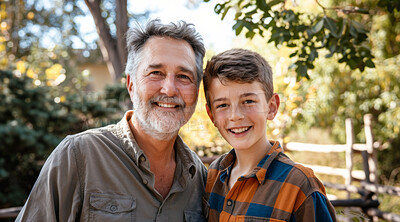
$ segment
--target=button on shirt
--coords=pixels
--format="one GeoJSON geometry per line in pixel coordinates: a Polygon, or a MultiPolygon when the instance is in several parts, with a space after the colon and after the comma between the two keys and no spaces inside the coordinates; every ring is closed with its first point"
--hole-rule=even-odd
{"type": "Polygon", "coordinates": [[[323,222],[336,221],[334,208],[326,196],[325,189],[321,182],[317,179],[312,170],[292,161],[284,154],[278,142],[272,142],[272,147],[268,154],[262,159],[254,170],[248,175],[239,177],[231,189],[229,189],[228,183],[231,170],[236,158],[234,149],[227,154],[221,156],[210,165],[208,174],[205,199],[208,200],[207,207],[208,221],[309,221],[319,221],[323,222]]]}
{"type": "Polygon", "coordinates": [[[119,123],[101,128],[86,131],[82,133],[66,137],[56,148],[46,161],[26,203],[18,216],[17,221],[203,221],[202,200],[204,193],[207,172],[205,167],[195,153],[188,148],[178,135],[174,145],[176,156],[176,167],[173,184],[169,193],[165,199],[154,188],[155,179],[143,150],[137,145],[129,127],[128,122],[133,115],[133,111],[128,111],[119,123]]]}

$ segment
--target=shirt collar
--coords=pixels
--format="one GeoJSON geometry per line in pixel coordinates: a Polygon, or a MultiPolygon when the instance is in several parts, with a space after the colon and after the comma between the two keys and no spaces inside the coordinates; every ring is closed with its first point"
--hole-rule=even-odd
{"type": "MultiPolygon", "coordinates": [[[[118,137],[121,142],[122,147],[124,150],[137,165],[144,161],[148,168],[149,167],[148,162],[144,153],[137,143],[131,130],[129,126],[129,122],[134,114],[133,110],[131,110],[126,112],[124,116],[114,127],[112,131],[116,137],[118,137]]],[[[191,151],[187,145],[186,145],[178,134],[174,145],[176,153],[176,158],[178,158],[177,163],[181,161],[184,171],[183,169],[184,174],[188,174],[192,179],[196,172],[196,168],[194,162],[193,156],[191,155],[191,151]]]]}
{"type": "MultiPolygon", "coordinates": [[[[269,167],[273,160],[277,157],[279,153],[283,152],[283,150],[281,146],[280,145],[279,141],[269,141],[272,146],[268,153],[264,157],[257,165],[254,169],[253,172],[246,176],[246,178],[255,177],[256,177],[260,184],[264,184],[265,180],[266,173],[269,167]]],[[[220,180],[223,182],[229,177],[232,167],[236,159],[236,154],[234,149],[232,149],[222,160],[219,166],[219,171],[221,172],[220,176],[220,180]]]]}

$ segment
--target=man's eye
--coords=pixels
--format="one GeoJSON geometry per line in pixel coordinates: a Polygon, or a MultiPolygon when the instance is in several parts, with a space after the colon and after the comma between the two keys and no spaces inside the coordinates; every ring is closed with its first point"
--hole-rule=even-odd
{"type": "Polygon", "coordinates": [[[151,72],[150,73],[150,74],[155,75],[161,75],[161,72],[159,71],[153,71],[151,72]]]}
{"type": "Polygon", "coordinates": [[[189,80],[191,81],[191,78],[189,76],[182,74],[181,74],[177,76],[179,77],[177,78],[189,80]]]}

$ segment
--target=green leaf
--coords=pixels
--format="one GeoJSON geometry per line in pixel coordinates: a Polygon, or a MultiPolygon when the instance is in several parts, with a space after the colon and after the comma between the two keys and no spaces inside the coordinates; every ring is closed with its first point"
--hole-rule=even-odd
{"type": "Polygon", "coordinates": [[[356,69],[358,66],[357,62],[353,59],[351,59],[347,61],[347,63],[350,67],[352,69],[356,69]]]}
{"type": "Polygon", "coordinates": [[[280,3],[284,3],[286,1],[284,0],[274,0],[270,2],[269,1],[269,5],[268,3],[269,7],[274,7],[272,6],[276,5],[280,3]]]}
{"type": "Polygon", "coordinates": [[[226,8],[225,9],[222,14],[221,19],[222,21],[224,19],[228,11],[230,10],[231,6],[229,6],[226,8]]]}
{"type": "Polygon", "coordinates": [[[252,39],[254,37],[255,33],[254,31],[248,31],[246,34],[246,38],[248,38],[252,39]]]}
{"type": "Polygon", "coordinates": [[[235,30],[237,36],[240,34],[243,28],[243,25],[244,21],[242,20],[238,20],[236,24],[231,28],[234,30],[235,30]]]}
{"type": "Polygon", "coordinates": [[[328,29],[329,31],[330,29],[331,34],[335,37],[337,38],[338,37],[337,33],[338,29],[336,22],[332,19],[330,17],[324,16],[324,27],[328,29]]]}
{"type": "Polygon", "coordinates": [[[268,4],[267,4],[265,0],[256,0],[256,4],[257,8],[258,8],[263,11],[268,11],[270,8],[268,4]]]}
{"type": "Polygon", "coordinates": [[[317,58],[318,57],[318,53],[316,49],[314,48],[310,51],[309,60],[310,61],[314,61],[316,57],[317,58]]]}
{"type": "Polygon", "coordinates": [[[365,34],[368,33],[368,30],[360,23],[356,21],[352,21],[352,22],[353,27],[358,31],[356,32],[361,33],[365,34]]]}
{"type": "Polygon", "coordinates": [[[369,14],[369,11],[367,9],[360,8],[356,11],[359,13],[364,14],[369,14]]]}
{"type": "Polygon", "coordinates": [[[374,62],[370,59],[368,59],[365,63],[366,66],[370,68],[375,68],[375,66],[374,62]]]}
{"type": "Polygon", "coordinates": [[[350,22],[349,26],[350,24],[350,33],[353,37],[357,38],[358,34],[357,30],[350,22]]]}
{"type": "Polygon", "coordinates": [[[297,55],[297,51],[295,52],[290,54],[289,57],[291,58],[297,55]]]}
{"type": "Polygon", "coordinates": [[[318,32],[322,29],[324,24],[324,20],[322,19],[320,19],[316,24],[316,25],[311,28],[312,33],[314,34],[318,32]]]}

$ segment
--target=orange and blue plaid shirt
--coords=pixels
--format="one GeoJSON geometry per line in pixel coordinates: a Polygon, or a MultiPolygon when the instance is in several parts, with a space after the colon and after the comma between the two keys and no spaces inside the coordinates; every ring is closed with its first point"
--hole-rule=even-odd
{"type": "Polygon", "coordinates": [[[295,163],[284,154],[279,142],[272,142],[273,145],[268,154],[262,159],[254,170],[248,175],[239,177],[231,189],[229,189],[228,183],[231,170],[236,158],[234,149],[220,157],[211,164],[209,168],[206,189],[206,216],[209,221],[321,221],[325,222],[332,221],[336,221],[335,211],[332,205],[326,196],[325,189],[323,185],[314,174],[312,170],[301,165],[295,163]]]}

